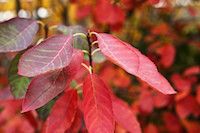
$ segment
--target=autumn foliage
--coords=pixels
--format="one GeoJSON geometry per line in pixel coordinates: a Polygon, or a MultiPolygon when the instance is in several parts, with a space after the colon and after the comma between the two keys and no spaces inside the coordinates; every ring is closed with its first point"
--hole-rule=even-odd
{"type": "Polygon", "coordinates": [[[0,23],[0,84],[2,89],[0,89],[0,132],[11,133],[41,132],[44,133],[122,133],[156,133],[161,132],[180,133],[184,132],[197,133],[200,128],[200,86],[199,82],[200,66],[199,38],[200,30],[198,21],[196,22],[197,15],[199,10],[194,6],[188,6],[178,9],[175,4],[167,0],[143,0],[139,1],[135,0],[79,0],[63,1],[59,0],[45,3],[35,3],[36,7],[32,7],[27,10],[26,2],[18,2],[16,8],[18,16],[5,20],[0,23]],[[46,17],[40,14],[38,6],[44,6],[43,13],[45,9],[49,13],[46,17]],[[32,15],[29,16],[20,16],[20,10],[24,8],[32,15]],[[36,14],[32,13],[36,10],[36,14]],[[183,14],[187,11],[187,15],[183,14]]]}

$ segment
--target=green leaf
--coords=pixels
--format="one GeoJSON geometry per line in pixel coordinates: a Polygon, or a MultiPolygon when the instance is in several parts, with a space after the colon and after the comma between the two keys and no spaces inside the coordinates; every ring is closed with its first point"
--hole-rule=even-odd
{"type": "Polygon", "coordinates": [[[48,103],[41,107],[36,110],[38,114],[39,118],[43,119],[41,120],[46,120],[46,119],[48,116],[51,110],[51,109],[58,98],[57,96],[56,98],[55,98],[52,100],[48,102],[48,103]]]}
{"type": "MultiPolygon", "coordinates": [[[[98,51],[92,56],[93,62],[98,63],[103,63],[106,59],[106,57],[100,52],[102,51],[98,51]]],[[[89,57],[88,54],[84,54],[84,59],[89,61],[89,57]]]]}
{"type": "Polygon", "coordinates": [[[27,89],[30,82],[30,79],[26,77],[21,76],[17,74],[18,70],[18,63],[20,58],[22,54],[23,53],[19,53],[19,55],[18,53],[12,61],[9,68],[8,73],[8,78],[11,89],[11,92],[14,97],[18,99],[19,98],[23,98],[25,95],[27,89]]]}

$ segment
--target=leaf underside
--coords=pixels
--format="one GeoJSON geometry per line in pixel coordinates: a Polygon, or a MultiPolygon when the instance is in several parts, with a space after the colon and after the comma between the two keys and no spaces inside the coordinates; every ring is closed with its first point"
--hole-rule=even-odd
{"type": "Polygon", "coordinates": [[[20,51],[25,49],[32,44],[33,39],[37,32],[39,28],[37,21],[31,19],[19,18],[14,18],[7,21],[0,23],[0,52],[11,52],[20,51]]]}
{"type": "Polygon", "coordinates": [[[72,60],[69,65],[63,69],[57,70],[52,72],[37,76],[34,78],[32,80],[28,88],[25,98],[23,102],[22,108],[22,112],[26,112],[27,111],[36,109],[44,105],[55,97],[62,92],[69,86],[71,81],[80,69],[82,61],[83,61],[83,55],[82,51],[76,50],[74,50],[72,58],[72,60]]]}
{"type": "Polygon", "coordinates": [[[43,74],[47,72],[66,67],[70,63],[73,51],[72,42],[72,36],[59,35],[55,35],[57,36],[50,37],[45,40],[36,46],[33,47],[25,52],[20,59],[18,67],[18,74],[29,77],[33,77],[38,75],[43,74]]]}

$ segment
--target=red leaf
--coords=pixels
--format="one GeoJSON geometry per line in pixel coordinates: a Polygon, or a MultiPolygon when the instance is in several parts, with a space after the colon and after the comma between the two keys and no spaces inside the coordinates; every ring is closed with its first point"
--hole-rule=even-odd
{"type": "Polygon", "coordinates": [[[94,17],[96,22],[100,24],[107,24],[113,26],[121,26],[123,23],[125,19],[125,15],[122,9],[119,9],[121,8],[115,5],[112,5],[110,0],[98,0],[93,12],[94,12],[94,17]]]}
{"type": "Polygon", "coordinates": [[[127,104],[121,100],[113,96],[112,97],[112,102],[114,117],[116,121],[116,122],[123,126],[125,129],[131,133],[141,133],[140,125],[139,124],[136,118],[134,113],[131,110],[127,104]]]}
{"type": "Polygon", "coordinates": [[[171,113],[167,112],[165,112],[163,118],[165,125],[169,133],[179,133],[183,132],[181,126],[181,125],[177,116],[171,113]]]}
{"type": "Polygon", "coordinates": [[[196,99],[200,106],[200,85],[196,87],[197,92],[196,90],[197,95],[196,93],[196,99]]]}
{"type": "Polygon", "coordinates": [[[154,91],[153,96],[154,107],[160,108],[165,107],[168,105],[169,105],[170,101],[171,101],[171,97],[169,95],[165,95],[159,92],[155,92],[154,91]]]}
{"type": "Polygon", "coordinates": [[[68,66],[61,70],[56,71],[37,76],[38,77],[33,78],[28,88],[25,98],[23,102],[22,108],[22,112],[26,112],[27,111],[36,109],[42,106],[58,95],[60,93],[68,86],[69,86],[70,81],[72,80],[80,68],[83,60],[83,54],[81,51],[75,50],[72,57],[72,60],[68,66]]]}
{"type": "Polygon", "coordinates": [[[106,86],[104,83],[97,75],[91,74],[92,75],[88,75],[83,85],[83,95],[84,97],[83,101],[83,105],[84,109],[83,109],[86,126],[89,132],[90,133],[114,133],[114,123],[112,107],[112,103],[108,88],[106,86]]]}
{"type": "Polygon", "coordinates": [[[22,56],[19,61],[18,68],[18,74],[29,77],[33,77],[53,70],[60,69],[66,67],[70,63],[73,51],[73,48],[71,44],[72,42],[72,36],[58,35],[46,39],[46,40],[42,42],[38,45],[33,47],[25,52],[22,56]]]}
{"type": "Polygon", "coordinates": [[[149,124],[145,127],[144,132],[145,133],[159,133],[157,126],[153,124],[149,124]]]}
{"type": "Polygon", "coordinates": [[[188,76],[200,74],[200,66],[194,66],[187,68],[184,72],[184,76],[188,76]]]}
{"type": "Polygon", "coordinates": [[[182,119],[182,124],[183,124],[185,128],[187,133],[198,133],[200,130],[200,125],[199,121],[193,121],[185,119],[183,121],[182,119]]]}
{"type": "Polygon", "coordinates": [[[190,81],[187,79],[183,77],[179,74],[174,74],[171,76],[171,80],[176,88],[177,88],[178,91],[186,91],[191,89],[191,85],[192,85],[190,81]]]}
{"type": "Polygon", "coordinates": [[[121,67],[129,73],[134,75],[140,78],[156,89],[165,94],[172,94],[176,93],[168,82],[158,71],[156,67],[152,61],[145,56],[138,50],[130,45],[122,41],[111,35],[102,33],[99,34],[95,33],[97,37],[99,45],[99,47],[104,55],[108,57],[113,62],[121,67]]]}
{"type": "Polygon", "coordinates": [[[37,115],[36,117],[37,114],[35,110],[35,112],[31,111],[32,112],[27,112],[23,114],[23,115],[34,128],[37,129],[39,124],[39,120],[36,119],[37,115]]]}
{"type": "Polygon", "coordinates": [[[71,90],[73,89],[69,90],[62,96],[58,99],[53,107],[51,112],[46,122],[47,123],[46,126],[47,129],[46,130],[47,133],[59,133],[63,132],[69,128],[70,127],[74,120],[77,109],[77,100],[78,96],[76,90],[71,90]]]}
{"type": "Polygon", "coordinates": [[[154,108],[154,103],[152,95],[149,91],[145,90],[143,90],[140,96],[139,101],[139,106],[142,113],[147,113],[148,114],[152,112],[154,108]]]}
{"type": "Polygon", "coordinates": [[[37,23],[37,21],[30,19],[18,18],[14,18],[7,21],[0,23],[0,52],[10,52],[19,51],[25,49],[29,46],[30,46],[33,39],[37,32],[39,27],[37,23]]]}
{"type": "Polygon", "coordinates": [[[78,132],[80,129],[82,125],[82,114],[80,110],[77,110],[76,115],[71,127],[66,131],[64,132],[67,133],[78,133],[78,132]]]}
{"type": "Polygon", "coordinates": [[[158,2],[161,0],[148,0],[149,3],[153,5],[154,4],[160,3],[158,2]]]}
{"type": "Polygon", "coordinates": [[[177,102],[176,107],[176,111],[180,118],[184,118],[183,119],[187,117],[191,114],[197,117],[200,116],[200,105],[199,107],[198,103],[195,98],[191,96],[187,96],[186,98],[182,99],[181,100],[177,102]]]}
{"type": "Polygon", "coordinates": [[[168,68],[173,64],[176,52],[174,46],[170,44],[166,44],[168,45],[165,45],[161,47],[156,50],[157,53],[160,54],[161,58],[160,62],[163,67],[168,68]]]}

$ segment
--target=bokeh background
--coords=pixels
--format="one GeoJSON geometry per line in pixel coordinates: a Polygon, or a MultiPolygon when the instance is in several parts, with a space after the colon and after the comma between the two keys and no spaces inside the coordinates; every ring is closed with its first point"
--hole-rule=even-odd
{"type": "MultiPolygon", "coordinates": [[[[127,102],[138,117],[141,126],[144,133],[196,133],[200,132],[200,41],[200,0],[0,0],[0,21],[4,21],[17,16],[25,18],[33,18],[43,22],[53,29],[54,25],[63,24],[68,26],[73,25],[80,25],[91,30],[113,34],[123,40],[131,44],[147,56],[157,65],[159,70],[169,81],[178,93],[174,95],[164,95],[153,89],[143,82],[127,73],[118,67],[105,60],[102,56],[97,57],[97,63],[95,66],[95,72],[99,74],[105,82],[111,86],[116,95],[127,102]]],[[[42,121],[38,115],[47,116],[51,106],[47,106],[46,108],[41,110],[39,115],[35,111],[22,114],[20,114],[21,106],[21,100],[13,100],[9,94],[7,74],[9,64],[15,53],[0,54],[0,133],[32,133],[40,129],[42,121]],[[33,120],[38,117],[37,121],[33,120]]],[[[117,125],[116,133],[126,133],[123,128],[117,125]]],[[[38,34],[38,40],[44,32],[41,28],[38,34]]],[[[51,29],[49,36],[55,32],[51,29]]]]}

